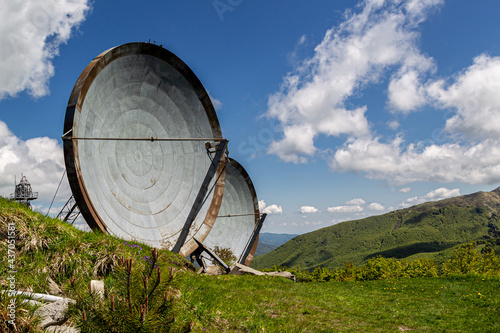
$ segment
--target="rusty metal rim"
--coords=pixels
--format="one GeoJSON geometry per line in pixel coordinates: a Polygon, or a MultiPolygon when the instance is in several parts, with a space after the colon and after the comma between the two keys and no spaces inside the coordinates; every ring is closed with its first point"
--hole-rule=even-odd
{"type": "MultiPolygon", "coordinates": [[[[153,56],[164,61],[176,69],[190,84],[204,108],[211,126],[214,141],[222,140],[222,134],[215,110],[207,92],[200,81],[191,69],[179,58],[171,52],[155,44],[138,42],[125,44],[106,50],[93,59],[86,67],[80,75],[72,90],[66,111],[63,132],[65,136],[74,129],[74,112],[80,112],[87,93],[97,75],[109,64],[120,57],[141,54],[153,56]]],[[[107,233],[107,226],[98,214],[89,197],[81,172],[78,154],[77,140],[63,140],[64,157],[68,180],[76,202],[83,216],[90,227],[95,230],[97,229],[107,233]]],[[[221,200],[212,200],[209,210],[218,212],[221,200]]],[[[202,224],[213,225],[213,221],[206,221],[202,224]]],[[[212,216],[207,216],[207,219],[216,219],[212,216]]],[[[223,188],[218,194],[222,197],[223,188]]]]}

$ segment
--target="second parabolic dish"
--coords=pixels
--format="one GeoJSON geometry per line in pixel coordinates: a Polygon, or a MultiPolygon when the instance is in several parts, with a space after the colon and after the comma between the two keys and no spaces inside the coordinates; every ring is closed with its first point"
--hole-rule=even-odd
{"type": "Polygon", "coordinates": [[[256,250],[257,242],[251,244],[249,242],[260,221],[259,209],[257,196],[252,182],[246,170],[234,159],[230,159],[226,166],[226,171],[224,195],[217,220],[210,233],[204,241],[204,245],[210,248],[218,247],[224,249],[229,249],[239,262],[243,264],[249,265],[252,260],[256,250]],[[245,252],[249,254],[243,258],[245,252]]]}
{"type": "MultiPolygon", "coordinates": [[[[74,87],[67,108],[64,129],[64,145],[66,169],[72,191],[81,213],[91,228],[97,229],[128,239],[132,239],[155,246],[172,249],[176,243],[193,206],[201,186],[214,157],[213,150],[205,148],[207,143],[214,148],[223,138],[216,114],[207,92],[193,72],[177,56],[157,45],[146,43],[130,43],[113,48],[102,53],[85,68],[74,87]]],[[[218,214],[224,188],[223,160],[209,185],[210,190],[201,209],[189,230],[189,234],[180,253],[186,255],[192,252],[197,246],[192,238],[203,241],[210,231],[218,214]]]]}

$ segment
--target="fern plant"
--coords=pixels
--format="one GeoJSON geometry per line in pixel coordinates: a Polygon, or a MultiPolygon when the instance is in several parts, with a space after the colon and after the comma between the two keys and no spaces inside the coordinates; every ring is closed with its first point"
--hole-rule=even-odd
{"type": "Polygon", "coordinates": [[[173,297],[169,297],[169,286],[174,278],[174,271],[170,267],[168,274],[162,274],[161,270],[157,265],[159,253],[155,247],[152,251],[151,261],[141,267],[135,268],[132,259],[120,258],[112,276],[115,283],[111,286],[106,286],[103,294],[93,290],[90,284],[86,286],[72,277],[70,290],[77,302],[69,307],[68,313],[82,333],[89,332],[97,333],[102,332],[118,332],[122,333],[131,332],[169,332],[175,320],[173,310],[173,297]]]}

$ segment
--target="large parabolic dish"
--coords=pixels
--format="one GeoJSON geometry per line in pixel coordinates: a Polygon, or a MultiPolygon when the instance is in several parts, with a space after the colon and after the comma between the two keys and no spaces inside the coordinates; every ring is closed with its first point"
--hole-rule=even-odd
{"type": "MultiPolygon", "coordinates": [[[[213,249],[217,246],[221,248],[228,248],[240,260],[248,245],[251,237],[260,220],[258,201],[255,189],[249,175],[239,163],[233,159],[229,159],[229,161],[226,165],[225,186],[224,193],[218,217],[210,233],[203,243],[207,247],[213,249]]],[[[249,265],[252,260],[256,250],[258,238],[254,244],[250,244],[252,247],[244,263],[245,265],[249,265]]]]}
{"type": "MultiPolygon", "coordinates": [[[[212,148],[223,139],[215,110],[207,93],[199,80],[187,65],[175,55],[160,46],[148,43],[129,43],[107,50],[90,62],[80,76],[74,87],[67,107],[64,128],[64,141],[65,161],[69,182],[78,207],[89,226],[123,238],[142,242],[159,247],[172,249],[178,240],[214,157],[213,150],[207,149],[207,141],[212,148]]],[[[225,172],[222,161],[216,173],[208,186],[209,190],[202,207],[190,228],[184,245],[179,252],[184,255],[190,254],[197,246],[192,238],[203,241],[212,228],[219,210],[224,189],[225,172]]]]}

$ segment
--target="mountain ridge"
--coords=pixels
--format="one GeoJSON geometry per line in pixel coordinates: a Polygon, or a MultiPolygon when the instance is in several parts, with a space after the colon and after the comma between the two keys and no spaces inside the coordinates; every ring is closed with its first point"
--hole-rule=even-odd
{"type": "Polygon", "coordinates": [[[499,187],[489,192],[480,191],[471,194],[465,195],[434,201],[427,202],[403,209],[402,210],[408,209],[417,211],[429,206],[438,207],[442,207],[448,205],[453,205],[461,207],[466,206],[485,206],[493,211],[500,212],[500,187],[499,187]]]}
{"type": "Polygon", "coordinates": [[[481,192],[425,203],[379,215],[357,220],[344,222],[295,237],[269,253],[255,257],[252,266],[259,269],[276,265],[291,267],[298,266],[304,269],[312,269],[322,266],[332,268],[341,266],[347,261],[360,265],[373,256],[381,255],[387,257],[412,259],[419,257],[430,258],[439,261],[456,245],[472,241],[481,241],[500,237],[500,187],[490,192],[481,192]]]}

